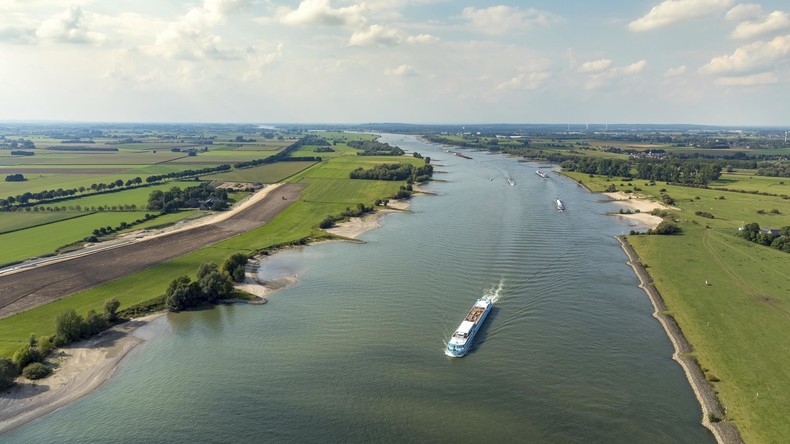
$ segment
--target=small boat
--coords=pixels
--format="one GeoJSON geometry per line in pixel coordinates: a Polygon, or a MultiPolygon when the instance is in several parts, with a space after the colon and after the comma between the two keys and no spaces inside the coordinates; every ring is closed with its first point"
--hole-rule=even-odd
{"type": "Polygon", "coordinates": [[[556,198],[555,201],[556,206],[557,210],[562,211],[564,211],[565,207],[562,201],[558,198],[556,198]]]}
{"type": "Polygon", "coordinates": [[[538,170],[537,169],[536,174],[545,179],[548,179],[549,177],[547,173],[540,171],[542,170],[538,170]]]}
{"type": "Polygon", "coordinates": [[[508,183],[512,186],[516,185],[515,184],[515,182],[512,178],[508,176],[507,179],[508,183]]]}
{"type": "Polygon", "coordinates": [[[492,308],[493,304],[491,300],[480,298],[482,299],[478,299],[464,320],[456,330],[448,342],[445,352],[446,355],[452,357],[462,357],[470,350],[473,340],[492,308]]]}

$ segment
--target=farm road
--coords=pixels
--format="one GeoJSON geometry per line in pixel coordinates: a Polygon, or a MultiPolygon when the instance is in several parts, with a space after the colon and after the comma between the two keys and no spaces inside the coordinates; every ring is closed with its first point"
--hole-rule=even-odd
{"type": "Polygon", "coordinates": [[[249,231],[269,221],[299,197],[302,186],[294,184],[284,184],[269,193],[265,198],[225,220],[208,225],[199,226],[189,230],[178,231],[162,236],[35,268],[0,277],[0,319],[105,283],[145,269],[157,264],[186,254],[201,248],[249,231]]]}

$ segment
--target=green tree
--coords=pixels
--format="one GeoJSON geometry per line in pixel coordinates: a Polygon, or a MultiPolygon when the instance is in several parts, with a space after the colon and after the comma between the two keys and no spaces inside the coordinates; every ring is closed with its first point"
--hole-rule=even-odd
{"type": "Polygon", "coordinates": [[[72,309],[59,313],[56,318],[56,334],[62,341],[62,343],[66,345],[80,338],[84,330],[84,321],[82,316],[78,315],[74,309],[72,309]]]}
{"type": "Polygon", "coordinates": [[[86,336],[92,336],[97,334],[105,330],[109,327],[109,323],[105,315],[96,313],[94,310],[90,310],[86,318],[84,323],[86,332],[87,332],[86,336]]]}
{"type": "Polygon", "coordinates": [[[233,288],[233,284],[229,275],[224,272],[220,272],[215,264],[211,263],[214,267],[213,269],[201,275],[198,282],[203,298],[209,302],[214,302],[231,294],[233,288]]]}
{"type": "Polygon", "coordinates": [[[194,306],[200,303],[200,288],[197,282],[192,282],[188,276],[180,276],[172,281],[167,289],[165,302],[167,307],[170,311],[180,311],[194,306]]]}
{"type": "Polygon", "coordinates": [[[48,376],[52,373],[52,369],[49,367],[39,362],[35,362],[26,366],[22,371],[22,376],[30,380],[35,380],[44,378],[48,376]]]}
{"type": "Polygon", "coordinates": [[[111,322],[115,322],[117,319],[117,311],[120,306],[120,302],[117,298],[113,298],[106,301],[104,305],[104,311],[108,321],[111,322]]]}
{"type": "Polygon", "coordinates": [[[18,368],[10,358],[4,357],[0,357],[0,390],[3,390],[13,385],[18,374],[18,368]]]}
{"type": "Polygon", "coordinates": [[[226,259],[223,263],[221,269],[229,274],[234,282],[243,282],[245,275],[245,269],[248,259],[247,255],[240,253],[235,253],[226,259]]]}
{"type": "Polygon", "coordinates": [[[13,356],[12,360],[18,369],[22,369],[31,363],[36,362],[40,362],[43,358],[41,354],[37,348],[29,344],[25,344],[16,351],[13,356]]]}

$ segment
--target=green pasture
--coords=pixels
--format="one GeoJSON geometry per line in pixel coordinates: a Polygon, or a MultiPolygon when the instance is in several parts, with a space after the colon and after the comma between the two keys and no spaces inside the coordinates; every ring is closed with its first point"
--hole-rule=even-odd
{"type": "Polygon", "coordinates": [[[790,178],[775,177],[757,176],[755,170],[742,170],[738,169],[732,173],[722,173],[720,179],[710,184],[710,188],[724,188],[751,191],[755,191],[781,195],[790,195],[790,178]]]}
{"type": "Polygon", "coordinates": [[[51,223],[84,215],[84,214],[69,212],[47,212],[19,211],[17,212],[0,212],[0,234],[8,232],[51,223]]]}
{"type": "Polygon", "coordinates": [[[209,175],[201,176],[202,179],[214,181],[239,182],[250,182],[273,183],[280,182],[309,167],[317,163],[311,161],[309,162],[281,162],[263,165],[256,167],[241,169],[235,169],[230,171],[209,175]]]}
{"type": "MultiPolygon", "coordinates": [[[[635,193],[658,199],[663,192],[675,199],[675,210],[670,212],[683,231],[679,236],[629,236],[629,241],[636,250],[666,302],[670,314],[676,318],[685,335],[693,346],[693,354],[713,383],[727,410],[727,419],[735,422],[747,442],[780,442],[790,434],[790,423],[786,420],[790,403],[790,318],[790,254],[743,240],[735,235],[743,223],[757,222],[762,227],[779,228],[790,224],[790,201],[777,197],[675,186],[658,183],[651,187],[643,181],[624,182],[620,179],[576,173],[566,174],[598,192],[614,183],[620,191],[640,187],[642,191],[635,193]],[[698,210],[713,214],[713,219],[694,215],[698,210]],[[780,214],[759,211],[777,209],[780,214]]],[[[783,189],[782,178],[769,178],[737,174],[725,174],[719,183],[728,188],[773,192],[783,189]]]]}
{"type": "Polygon", "coordinates": [[[78,204],[82,209],[102,206],[106,208],[109,207],[129,205],[135,205],[137,210],[145,210],[149,196],[153,190],[160,190],[164,191],[169,190],[174,187],[186,188],[192,186],[197,186],[200,182],[188,181],[177,181],[142,187],[138,187],[114,192],[75,198],[55,203],[38,205],[39,208],[58,207],[76,207],[78,204]]]}
{"type": "Polygon", "coordinates": [[[78,188],[81,186],[88,188],[95,183],[109,183],[120,179],[125,182],[136,177],[140,177],[144,179],[148,175],[136,173],[130,173],[110,174],[106,173],[96,174],[79,173],[73,174],[53,173],[29,174],[22,172],[27,180],[22,182],[10,182],[0,181],[0,197],[4,198],[10,195],[18,195],[27,192],[38,192],[46,190],[51,190],[59,188],[68,189],[78,188]]]}
{"type": "Polygon", "coordinates": [[[209,151],[204,153],[199,153],[195,156],[188,156],[176,159],[170,162],[170,164],[230,164],[259,159],[263,159],[275,154],[275,151],[212,151],[209,147],[209,151]]]}

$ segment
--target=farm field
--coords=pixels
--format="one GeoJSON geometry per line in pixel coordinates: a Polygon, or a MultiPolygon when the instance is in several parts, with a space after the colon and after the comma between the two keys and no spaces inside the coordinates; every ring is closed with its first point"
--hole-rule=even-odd
{"type": "Polygon", "coordinates": [[[255,167],[242,169],[235,169],[231,171],[208,175],[201,177],[206,180],[233,182],[249,182],[274,183],[279,182],[317,163],[310,161],[308,162],[280,162],[271,164],[267,164],[255,167]]]}
{"type": "Polygon", "coordinates": [[[62,220],[81,216],[85,214],[70,212],[20,212],[0,212],[0,234],[32,227],[56,222],[62,220]]]}
{"type": "MultiPolygon", "coordinates": [[[[674,186],[661,183],[650,186],[639,180],[630,182],[576,173],[565,173],[595,191],[601,191],[612,183],[621,191],[636,187],[643,189],[639,193],[659,199],[662,190],[676,200],[673,216],[682,230],[682,235],[664,236],[629,236],[628,240],[636,250],[666,302],[669,312],[678,322],[685,336],[693,346],[693,355],[699,362],[727,409],[727,418],[735,423],[746,442],[779,442],[790,433],[790,425],[786,420],[786,407],[790,401],[790,343],[784,339],[790,337],[790,254],[749,242],[734,235],[743,223],[757,222],[762,227],[779,228],[790,224],[790,201],[778,197],[674,186]],[[699,210],[712,214],[714,219],[695,215],[699,210]],[[768,213],[768,209],[776,209],[778,214],[768,213]]],[[[784,188],[783,179],[734,174],[722,176],[728,188],[772,190],[784,188]]]]}
{"type": "Polygon", "coordinates": [[[184,188],[197,185],[201,182],[189,181],[175,181],[155,185],[131,188],[115,192],[80,197],[50,204],[36,205],[41,208],[60,207],[75,207],[79,205],[82,209],[103,207],[105,208],[129,206],[134,205],[137,210],[145,210],[148,201],[148,197],[152,191],[159,190],[165,191],[175,187],[184,188]]]}

